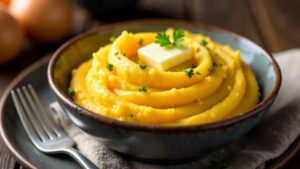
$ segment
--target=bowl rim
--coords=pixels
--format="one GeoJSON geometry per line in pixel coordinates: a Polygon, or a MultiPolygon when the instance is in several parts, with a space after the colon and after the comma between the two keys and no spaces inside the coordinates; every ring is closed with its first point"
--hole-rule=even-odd
{"type": "Polygon", "coordinates": [[[175,19],[145,19],[141,20],[137,20],[125,21],[102,25],[93,29],[89,31],[78,35],[66,42],[56,50],[51,59],[49,63],[47,72],[48,82],[51,89],[54,93],[57,99],[67,106],[75,111],[76,110],[79,115],[86,117],[94,121],[117,128],[123,128],[131,130],[140,131],[147,131],[161,133],[185,132],[189,131],[189,132],[213,130],[219,128],[227,128],[232,126],[238,123],[241,123],[249,119],[254,118],[260,114],[261,110],[265,108],[267,105],[272,103],[276,97],[280,88],[282,80],[280,68],[271,53],[247,38],[222,28],[208,24],[201,23],[197,22],[187,21],[175,19]],[[174,23],[172,24],[202,29],[224,33],[235,39],[242,39],[247,41],[251,44],[261,49],[263,53],[272,64],[276,74],[275,84],[269,94],[261,101],[255,106],[240,116],[217,122],[210,123],[206,124],[199,124],[184,126],[163,126],[144,124],[139,124],[127,122],[120,121],[107,117],[97,114],[85,108],[78,105],[71,100],[65,93],[61,91],[57,84],[54,80],[54,69],[57,61],[60,56],[68,47],[77,42],[85,38],[97,33],[102,32],[108,32],[114,28],[128,25],[143,24],[165,24],[167,23],[174,23]]]}

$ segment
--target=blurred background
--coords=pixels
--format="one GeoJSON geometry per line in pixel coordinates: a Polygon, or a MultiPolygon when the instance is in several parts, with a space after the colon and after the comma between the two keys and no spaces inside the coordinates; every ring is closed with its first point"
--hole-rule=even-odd
{"type": "Polygon", "coordinates": [[[108,23],[134,19],[153,18],[173,18],[193,21],[207,23],[219,26],[245,36],[272,52],[282,51],[283,50],[300,46],[300,0],[228,0],[224,1],[218,0],[0,0],[0,73],[11,73],[15,74],[34,61],[52,52],[65,41],[80,33],[101,25],[108,23]]]}
{"type": "MultiPolygon", "coordinates": [[[[219,26],[242,35],[252,40],[271,52],[275,52],[282,51],[287,49],[300,47],[300,0],[195,0],[0,0],[0,96],[4,88],[14,77],[26,67],[35,61],[54,52],[60,45],[69,39],[80,33],[103,25],[109,23],[128,20],[150,18],[171,18],[180,19],[211,24],[219,26]]],[[[0,141],[0,152],[6,151],[2,150],[0,141]]],[[[300,158],[299,154],[296,158],[300,158]]]]}

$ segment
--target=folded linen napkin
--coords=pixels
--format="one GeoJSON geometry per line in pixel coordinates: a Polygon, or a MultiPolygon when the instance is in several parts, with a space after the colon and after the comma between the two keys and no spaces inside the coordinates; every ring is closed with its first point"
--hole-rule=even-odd
{"type": "Polygon", "coordinates": [[[227,166],[226,169],[262,169],[268,161],[280,156],[294,141],[298,136],[300,132],[300,86],[297,80],[300,79],[300,49],[294,49],[283,52],[277,53],[276,52],[275,57],[281,68],[283,77],[282,86],[277,99],[266,118],[262,122],[243,138],[236,142],[212,154],[206,158],[184,164],[172,165],[167,166],[163,165],[151,164],[139,162],[127,159],[115,153],[73,125],[63,112],[56,102],[49,106],[56,111],[56,119],[60,124],[75,141],[77,143],[77,147],[81,152],[101,169],[166,169],[189,168],[187,169],[212,168],[212,165],[222,165],[227,166]],[[228,162],[230,165],[216,162],[221,160],[228,162]]]}

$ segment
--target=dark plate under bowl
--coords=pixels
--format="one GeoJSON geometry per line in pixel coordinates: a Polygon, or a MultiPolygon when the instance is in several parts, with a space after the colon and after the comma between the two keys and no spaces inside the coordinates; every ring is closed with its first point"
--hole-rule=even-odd
{"type": "Polygon", "coordinates": [[[253,42],[243,37],[228,31],[212,26],[190,22],[174,20],[139,20],[102,26],[97,29],[87,33],[82,34],[74,38],[63,45],[56,51],[50,62],[48,69],[48,78],[50,86],[56,96],[57,100],[64,108],[71,120],[80,128],[87,133],[96,137],[110,148],[118,152],[123,153],[136,158],[150,160],[177,160],[190,159],[203,156],[232,142],[246,134],[251,129],[265,116],[276,97],[281,83],[281,76],[279,68],[273,57],[260,47],[253,42]],[[220,43],[229,45],[235,49],[241,51],[243,60],[250,65],[256,76],[260,85],[262,93],[262,101],[248,112],[241,116],[220,122],[210,124],[175,127],[144,125],[123,122],[108,118],[94,113],[74,103],[67,95],[67,91],[71,77],[71,71],[76,68],[83,62],[91,58],[93,52],[97,51],[100,47],[109,43],[109,37],[118,35],[124,30],[132,32],[162,31],[169,27],[183,28],[192,32],[201,33],[220,43]]]}

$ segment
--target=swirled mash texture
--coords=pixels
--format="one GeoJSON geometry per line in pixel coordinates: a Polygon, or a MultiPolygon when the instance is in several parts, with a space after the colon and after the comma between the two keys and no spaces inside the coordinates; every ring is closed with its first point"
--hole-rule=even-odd
{"type": "MultiPolygon", "coordinates": [[[[147,65],[143,67],[137,53],[138,49],[155,41],[156,32],[138,33],[129,33],[124,31],[115,41],[101,48],[93,54],[92,59],[80,65],[77,69],[72,71],[72,78],[70,86],[75,90],[74,101],[81,106],[95,113],[117,120],[142,124],[180,126],[211,123],[231,118],[242,114],[246,112],[258,103],[259,99],[259,88],[255,76],[249,67],[241,60],[239,51],[235,51],[228,46],[220,44],[201,34],[196,34],[185,31],[185,33],[183,45],[191,49],[192,55],[192,60],[181,64],[167,71],[158,70],[147,65]]],[[[165,32],[171,36],[174,29],[169,29],[165,32]]]]}

